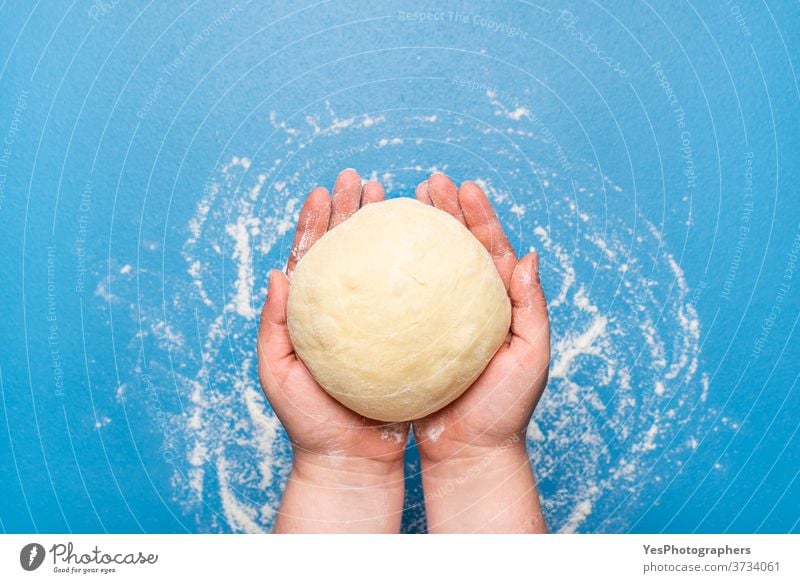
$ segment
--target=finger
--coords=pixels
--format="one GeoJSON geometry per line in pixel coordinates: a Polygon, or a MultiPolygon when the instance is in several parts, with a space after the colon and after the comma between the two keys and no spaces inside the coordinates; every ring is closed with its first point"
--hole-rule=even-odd
{"type": "Polygon", "coordinates": [[[375,180],[369,180],[363,187],[361,191],[361,206],[372,203],[383,201],[385,198],[385,190],[379,182],[375,180]]]}
{"type": "Polygon", "coordinates": [[[286,358],[293,356],[294,352],[287,327],[287,308],[289,284],[287,277],[280,270],[274,269],[270,272],[267,298],[262,309],[259,325],[258,337],[259,359],[263,358],[268,368],[272,368],[274,364],[286,358]]]}
{"type": "Polygon", "coordinates": [[[417,187],[415,193],[415,198],[419,201],[425,204],[434,205],[430,197],[428,190],[428,182],[427,180],[420,183],[417,187]]]}
{"type": "Polygon", "coordinates": [[[520,260],[514,270],[512,276],[509,291],[512,307],[512,317],[511,328],[512,338],[510,348],[519,358],[538,361],[543,363],[549,361],[549,320],[546,301],[539,277],[538,256],[534,253],[529,253],[520,260]]]}
{"type": "MultiPolygon", "coordinates": [[[[271,406],[281,417],[288,430],[292,431],[291,424],[304,417],[313,417],[316,422],[331,416],[331,412],[346,419],[337,423],[344,424],[349,417],[355,415],[332,398],[315,382],[292,383],[293,379],[300,377],[292,377],[292,365],[297,364],[296,357],[289,333],[287,322],[287,308],[289,292],[289,280],[281,271],[273,269],[270,273],[267,298],[261,312],[258,335],[258,368],[262,388],[271,406]]],[[[356,415],[360,424],[362,418],[356,415]]]]}
{"type": "Polygon", "coordinates": [[[459,203],[468,228],[473,234],[484,246],[490,254],[501,277],[507,289],[510,285],[512,274],[517,263],[516,253],[511,245],[493,208],[485,194],[479,186],[473,182],[467,181],[462,184],[458,192],[459,203]]]}
{"type": "Polygon", "coordinates": [[[441,210],[449,213],[463,224],[466,224],[458,200],[458,191],[452,180],[442,173],[437,173],[432,175],[428,181],[428,193],[434,205],[441,210]]]}
{"type": "Polygon", "coordinates": [[[320,186],[311,192],[302,207],[286,270],[288,275],[292,273],[300,260],[314,243],[326,233],[329,224],[331,203],[328,191],[320,186]]]}
{"type": "Polygon", "coordinates": [[[336,180],[332,197],[331,218],[328,228],[329,230],[334,228],[348,218],[358,210],[361,198],[361,179],[358,173],[352,169],[345,169],[339,175],[336,180]]]}

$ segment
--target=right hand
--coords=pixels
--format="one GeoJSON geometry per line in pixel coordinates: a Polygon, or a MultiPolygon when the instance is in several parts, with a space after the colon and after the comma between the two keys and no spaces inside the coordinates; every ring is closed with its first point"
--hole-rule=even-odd
{"type": "MultiPolygon", "coordinates": [[[[320,458],[336,458],[337,463],[357,462],[360,470],[373,462],[381,466],[402,464],[408,433],[408,423],[384,423],[368,419],[348,409],[325,392],[295,353],[288,331],[286,315],[290,275],[303,256],[322,236],[355,213],[362,205],[385,200],[385,191],[377,181],[367,182],[362,189],[359,173],[349,169],[342,172],[336,180],[332,199],[325,188],[316,188],[311,192],[303,205],[286,271],[273,270],[270,274],[268,296],[262,311],[258,335],[258,367],[261,386],[271,406],[289,435],[295,454],[295,460],[310,460],[312,465],[319,465],[320,458]]],[[[385,466],[375,470],[385,472],[385,466]]]]}

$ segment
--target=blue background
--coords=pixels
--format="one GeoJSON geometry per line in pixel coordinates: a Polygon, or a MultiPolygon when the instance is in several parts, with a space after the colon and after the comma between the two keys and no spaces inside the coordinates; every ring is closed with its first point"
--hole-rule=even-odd
{"type": "MultiPolygon", "coordinates": [[[[392,196],[407,195],[433,170],[483,182],[518,251],[539,250],[553,318],[553,376],[527,436],[550,527],[563,532],[799,532],[800,524],[799,272],[800,94],[800,9],[795,2],[672,2],[668,3],[442,2],[22,2],[0,1],[0,347],[0,529],[6,532],[234,532],[269,530],[291,460],[286,438],[259,392],[255,367],[255,327],[268,269],[284,265],[302,196],[317,183],[329,186],[345,166],[382,180],[392,196]]],[[[408,455],[405,532],[425,530],[414,449],[408,455]]]]}

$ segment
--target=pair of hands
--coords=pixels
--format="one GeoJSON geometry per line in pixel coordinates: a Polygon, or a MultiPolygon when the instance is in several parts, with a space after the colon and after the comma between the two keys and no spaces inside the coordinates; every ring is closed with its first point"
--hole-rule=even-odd
{"type": "MultiPolygon", "coordinates": [[[[459,188],[444,174],[435,174],[416,188],[416,199],[449,213],[467,227],[489,252],[512,302],[512,324],[507,338],[476,382],[456,401],[429,416],[412,422],[424,472],[446,471],[463,460],[474,460],[511,448],[524,451],[524,435],[530,418],[546,384],[550,353],[548,312],[538,273],[538,259],[533,252],[518,260],[486,195],[474,182],[464,182],[459,188]]],[[[337,402],[320,387],[294,352],[287,328],[286,313],[290,276],[297,263],[316,241],[356,212],[363,205],[385,200],[384,188],[375,180],[362,185],[360,176],[353,170],[345,170],[337,177],[332,198],[324,187],[313,190],[303,205],[286,272],[272,270],[258,333],[259,375],[264,392],[291,439],[295,455],[295,469],[302,466],[309,479],[315,472],[350,468],[366,483],[371,474],[396,476],[398,467],[401,475],[409,423],[388,424],[364,418],[337,402]]]]}

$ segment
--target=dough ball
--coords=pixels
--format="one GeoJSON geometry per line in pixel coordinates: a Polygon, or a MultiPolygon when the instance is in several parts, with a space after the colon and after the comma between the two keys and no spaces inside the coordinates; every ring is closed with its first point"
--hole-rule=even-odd
{"type": "Polygon", "coordinates": [[[320,385],[340,403],[367,417],[383,421],[402,421],[420,418],[439,409],[456,399],[473,383],[502,344],[509,330],[511,309],[507,293],[488,252],[474,236],[450,214],[406,197],[367,205],[350,218],[323,236],[299,262],[292,276],[288,304],[288,327],[295,350],[320,385]]]}

